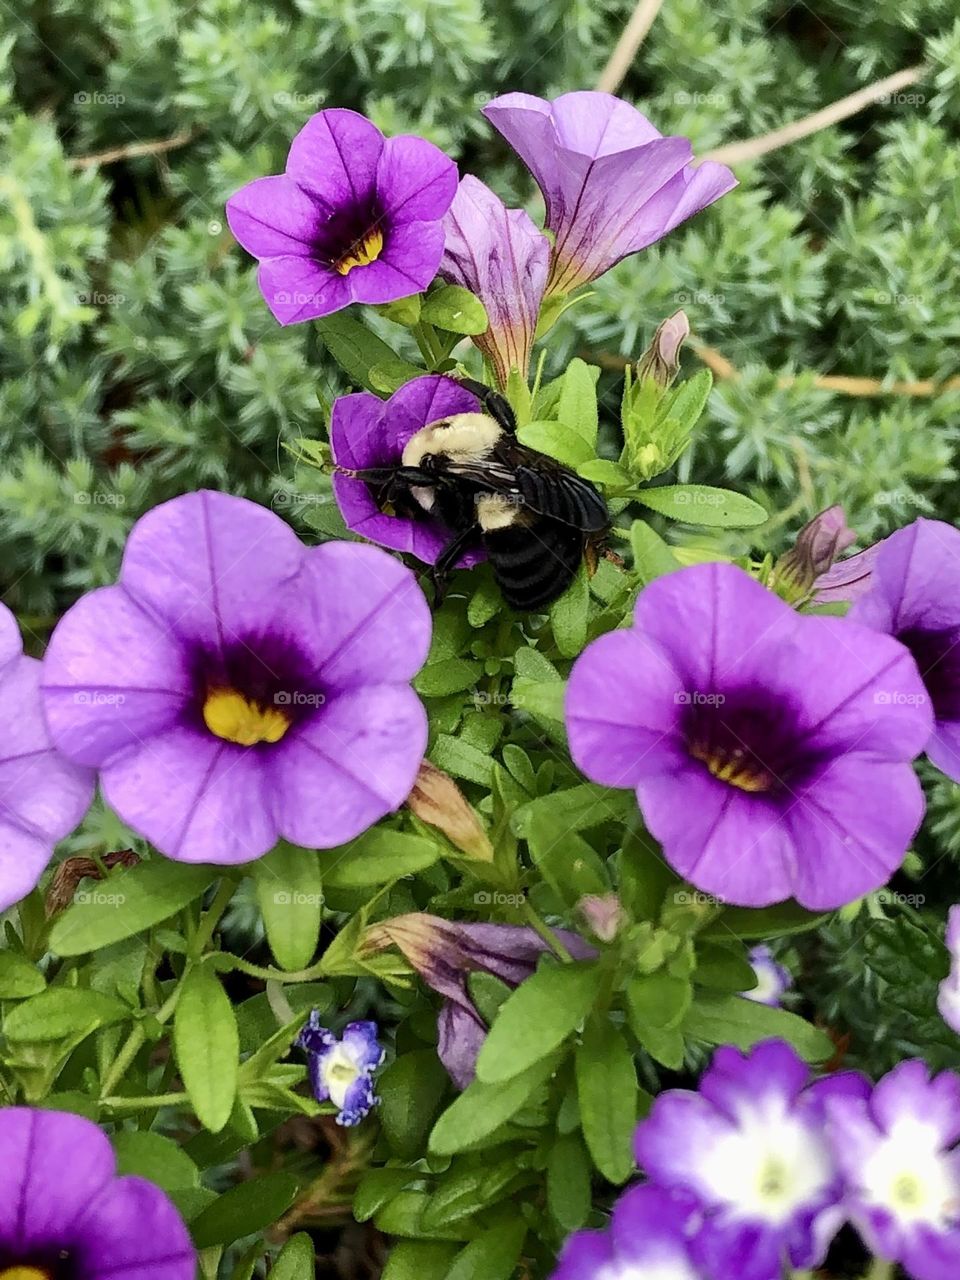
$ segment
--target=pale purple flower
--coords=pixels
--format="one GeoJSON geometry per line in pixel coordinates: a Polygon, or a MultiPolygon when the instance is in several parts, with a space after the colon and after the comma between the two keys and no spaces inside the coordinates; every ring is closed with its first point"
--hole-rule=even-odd
{"type": "Polygon", "coordinates": [[[786,588],[785,594],[804,598],[831,568],[838,556],[856,540],[856,532],[847,527],[843,507],[836,505],[818,514],[801,529],[793,546],[778,559],[774,567],[774,576],[778,585],[786,588]]]}
{"type": "Polygon", "coordinates": [[[92,1121],[68,1112],[15,1107],[0,1109],[0,1276],[16,1280],[42,1280],[65,1277],[77,1280],[194,1280],[196,1269],[195,1251],[180,1215],[165,1193],[151,1182],[137,1176],[116,1176],[116,1161],[108,1138],[92,1121]]]}
{"type": "Polygon", "coordinates": [[[340,1037],[320,1024],[318,1012],[313,1010],[296,1043],[308,1054],[308,1069],[313,1095],[318,1102],[331,1101],[338,1109],[336,1124],[348,1127],[357,1125],[380,1100],[375,1094],[373,1072],[383,1063],[384,1051],[378,1040],[378,1027],[375,1021],[359,1021],[348,1023],[340,1037]]]}
{"type": "Polygon", "coordinates": [[[757,979],[756,987],[742,993],[744,997],[755,1002],[774,1007],[780,1007],[783,994],[792,986],[792,978],[789,971],[776,961],[770,948],[765,945],[758,945],[751,949],[747,957],[757,979]]]}
{"type": "Polygon", "coordinates": [[[784,1261],[801,1270],[821,1264],[832,1236],[841,1224],[842,1179],[824,1133],[824,1106],[830,1098],[856,1099],[867,1095],[870,1084],[856,1073],[840,1073],[811,1084],[809,1069],[785,1042],[774,1040],[759,1044],[746,1054],[728,1046],[718,1049],[696,1092],[670,1089],[656,1097],[650,1115],[637,1128],[635,1147],[638,1163],[653,1183],[696,1198],[704,1218],[692,1245],[692,1254],[711,1280],[781,1280],[784,1261]]]}
{"type": "Polygon", "coordinates": [[[467,288],[483,302],[490,324],[485,332],[471,339],[491,364],[498,385],[504,388],[512,368],[525,380],[550,264],[550,243],[522,209],[509,209],[486,185],[476,178],[468,175],[461,180],[456,195],[444,221],[446,240],[440,273],[446,280],[467,288]]]}
{"type": "Polygon", "coordinates": [[[937,1002],[938,1011],[946,1024],[960,1036],[960,903],[949,908],[945,938],[945,943],[950,956],[950,971],[947,977],[939,984],[937,1002]]]}
{"type": "Polygon", "coordinates": [[[334,542],[308,549],[275,513],[244,499],[208,490],[170,500],[141,517],[128,537],[118,584],[93,591],[68,610],[54,632],[43,669],[46,714],[55,744],[73,761],[98,768],[105,800],[126,822],[168,856],[185,862],[244,863],[269,851],[280,837],[311,849],[342,845],[402,804],[413,786],[426,744],[426,713],[408,682],[424,662],[432,633],[429,607],[410,570],[377,548],[334,542]]]}
{"type": "Polygon", "coordinates": [[[835,1156],[847,1183],[846,1210],[870,1249],[885,1260],[900,1262],[912,1280],[956,1280],[960,1267],[960,1077],[947,1070],[933,1077],[922,1060],[904,1061],[876,1084],[870,1097],[827,1104],[828,1130],[835,1156]]]}
{"type": "Polygon", "coordinates": [[[927,757],[950,778],[960,782],[960,530],[942,522],[921,518],[890,536],[877,546],[869,590],[855,604],[848,617],[859,623],[896,637],[912,653],[932,705],[936,725],[926,746],[927,757]]]}
{"type": "Polygon", "coordinates": [[[21,636],[14,614],[0,603],[0,718],[4,727],[3,755],[0,759],[0,913],[23,898],[36,886],[52,855],[54,845],[74,829],[91,804],[94,786],[94,771],[64,759],[54,748],[44,719],[40,689],[41,662],[23,654],[21,636]]]}
{"type": "Polygon", "coordinates": [[[565,1244],[556,1268],[549,1280],[710,1280],[695,1264],[689,1251],[697,1202],[651,1185],[643,1185],[626,1191],[615,1204],[609,1229],[603,1231],[591,1229],[574,1232],[565,1244]]]}
{"type": "MultiPolygon", "coordinates": [[[[366,391],[339,397],[333,405],[330,436],[334,460],[341,469],[354,470],[400,466],[405,443],[424,426],[455,414],[481,411],[477,398],[455,380],[439,375],[429,375],[409,380],[385,402],[366,391]]],[[[348,528],[371,541],[396,550],[410,553],[426,564],[434,564],[454,536],[440,521],[431,519],[417,504],[411,511],[383,510],[375,492],[366,482],[339,471],[333,477],[334,494],[348,528]]],[[[470,567],[486,557],[479,543],[459,560],[460,567],[470,567]]]]}
{"type": "Polygon", "coordinates": [[[853,555],[837,561],[815,580],[812,600],[816,604],[831,604],[856,601],[870,589],[874,565],[882,542],[872,545],[853,555]]]}
{"type": "Polygon", "coordinates": [[[707,161],[694,168],[691,143],[683,137],[663,137],[649,121],[630,104],[604,93],[582,91],[564,94],[551,102],[523,93],[510,93],[492,100],[482,111],[527,165],[539,185],[546,204],[546,225],[556,236],[547,294],[565,293],[600,276],[626,256],[646,248],[738,184],[732,172],[723,165],[707,161]]]}
{"type": "Polygon", "coordinates": [[[256,179],[229,198],[226,208],[228,224],[239,243],[260,262],[257,282],[268,305],[281,325],[327,315],[354,303],[386,303],[424,290],[434,278],[443,252],[444,233],[441,221],[455,195],[457,166],[429,141],[408,135],[386,139],[371,121],[354,111],[337,108],[318,112],[304,126],[291,143],[284,174],[256,179]]]}
{"type": "Polygon", "coordinates": [[[834,909],[882,885],[900,863],[923,815],[923,795],[910,762],[926,743],[932,722],[929,702],[908,651],[889,638],[843,619],[802,616],[735,566],[715,563],[681,569],[649,584],[637,598],[633,627],[608,633],[591,643],[573,666],[566,697],[566,721],[573,760],[588,777],[605,786],[634,788],[648,828],[671,866],[701,890],[729,903],[757,907],[793,897],[812,910],[834,909]]]}

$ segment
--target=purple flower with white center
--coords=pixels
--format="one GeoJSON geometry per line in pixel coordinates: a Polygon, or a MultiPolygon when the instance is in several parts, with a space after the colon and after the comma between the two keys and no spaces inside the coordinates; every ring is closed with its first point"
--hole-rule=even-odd
{"type": "Polygon", "coordinates": [[[440,273],[446,280],[465,287],[482,300],[490,323],[486,332],[471,339],[491,364],[498,384],[503,389],[513,368],[526,380],[531,352],[550,265],[550,243],[522,209],[509,209],[482,181],[468,175],[461,180],[456,195],[444,221],[446,240],[440,273]]]}
{"type": "Polygon", "coordinates": [[[650,583],[637,598],[633,628],[614,631],[592,642],[573,666],[566,697],[566,719],[572,756],[587,777],[606,786],[635,788],[640,807],[669,864],[701,890],[730,903],[758,907],[793,897],[814,911],[839,907],[883,885],[900,863],[923,814],[923,796],[910,762],[926,743],[932,722],[929,702],[908,651],[890,638],[843,619],[802,616],[735,566],[715,563],[684,568],[650,583]]]}
{"type": "Polygon", "coordinates": [[[280,837],[307,848],[328,848],[347,842],[403,803],[412,788],[426,746],[426,712],[408,682],[425,661],[431,634],[430,611],[411,571],[380,549],[342,542],[307,548],[275,513],[244,499],[206,490],[170,500],[141,517],[128,537],[118,584],[93,591],[68,610],[53,633],[41,681],[53,742],[73,761],[98,768],[105,800],[125,821],[169,857],[185,862],[244,863],[269,851],[280,837]]]}
{"type": "Polygon", "coordinates": [[[308,1054],[308,1068],[312,1093],[318,1102],[332,1102],[337,1108],[336,1124],[349,1127],[357,1125],[380,1100],[374,1093],[373,1072],[383,1063],[384,1051],[378,1040],[378,1027],[375,1021],[360,1021],[348,1023],[340,1037],[320,1024],[318,1011],[312,1010],[307,1025],[300,1034],[297,1043],[308,1054]]]}
{"type": "Polygon", "coordinates": [[[196,1254],[179,1212],[161,1189],[139,1176],[116,1176],[116,1161],[108,1138],[93,1122],[72,1113],[15,1107],[0,1109],[0,1279],[10,1280],[195,1280],[196,1254]]]}
{"type": "Polygon", "coordinates": [[[938,1010],[945,1023],[960,1036],[960,903],[949,908],[946,930],[945,941],[950,957],[950,973],[939,985],[937,1001],[938,1010]]]}
{"type": "Polygon", "coordinates": [[[0,603],[0,717],[4,726],[4,754],[0,762],[0,913],[23,898],[35,887],[50,859],[55,843],[72,831],[88,809],[93,796],[94,772],[62,758],[54,748],[44,719],[40,689],[41,662],[23,654],[21,637],[14,615],[0,603]]]}
{"type": "Polygon", "coordinates": [[[785,1258],[793,1268],[811,1268],[822,1262],[831,1239],[842,1222],[843,1183],[824,1133],[824,1106],[829,1098],[856,1099],[867,1095],[870,1084],[856,1072],[841,1073],[810,1084],[810,1070],[787,1043],[775,1040],[759,1044],[746,1054],[728,1046],[717,1050],[696,1091],[669,1090],[656,1097],[649,1117],[639,1124],[634,1142],[638,1163],[653,1183],[696,1198],[704,1218],[692,1244],[692,1255],[712,1280],[781,1280],[785,1258]]]}
{"type": "MultiPolygon", "coordinates": [[[[426,425],[457,414],[480,412],[478,399],[455,380],[439,375],[426,375],[407,382],[385,402],[370,393],[362,392],[339,397],[332,408],[330,437],[334,461],[348,471],[400,466],[404,447],[413,435],[426,425]]],[[[373,489],[366,482],[338,471],[333,476],[333,489],[340,510],[349,529],[380,545],[412,554],[426,564],[434,565],[451,540],[451,530],[437,520],[432,520],[419,505],[408,513],[382,508],[373,489]]],[[[486,557],[480,544],[462,557],[458,567],[471,567],[486,557]]]]}
{"type": "Polygon", "coordinates": [[[742,993],[745,998],[772,1007],[779,1007],[784,993],[792,986],[792,978],[790,972],[776,961],[770,948],[765,945],[758,945],[749,952],[748,959],[757,980],[756,987],[742,993]]]}
{"type": "Polygon", "coordinates": [[[960,1077],[949,1070],[932,1077],[922,1060],[905,1061],[878,1082],[869,1098],[827,1105],[828,1133],[847,1186],[846,1211],[873,1252],[886,1260],[900,1262],[913,1280],[955,1280],[960,1267],[960,1077]]]}
{"type": "Polygon", "coordinates": [[[896,637],[912,653],[933,707],[935,725],[925,751],[930,760],[951,779],[960,782],[960,530],[942,522],[921,518],[887,538],[877,547],[869,591],[858,600],[848,616],[859,623],[896,637]]]}
{"type": "Polygon", "coordinates": [[[573,1233],[566,1243],[550,1280],[709,1280],[691,1258],[689,1245],[697,1202],[649,1184],[632,1188],[622,1195],[614,1207],[609,1230],[581,1230],[573,1233]]]}
{"type": "Polygon", "coordinates": [[[386,139],[371,121],[354,111],[337,108],[318,112],[304,126],[291,143],[284,174],[256,179],[229,198],[226,208],[228,224],[239,243],[260,262],[258,281],[263,297],[281,325],[328,315],[353,303],[386,303],[424,290],[435,277],[444,247],[443,219],[458,187],[456,164],[428,141],[411,135],[386,139]]]}
{"type": "Polygon", "coordinates": [[[546,224],[555,237],[547,294],[565,293],[600,276],[628,255],[648,247],[738,184],[731,171],[719,163],[705,162],[694,168],[691,143],[683,137],[663,137],[635,107],[606,93],[579,91],[562,95],[551,102],[521,92],[496,97],[482,112],[524,161],[540,187],[546,206],[546,224]]]}
{"type": "MultiPolygon", "coordinates": [[[[467,982],[470,972],[487,972],[514,988],[533,973],[542,954],[549,949],[545,941],[532,928],[488,923],[458,923],[425,913],[411,913],[380,922],[366,931],[364,949],[375,952],[395,945],[428,985],[444,998],[438,1021],[439,1038],[438,1055],[458,1088],[463,1089],[474,1079],[477,1058],[488,1030],[469,993],[467,982]]],[[[576,935],[556,929],[556,937],[575,959],[588,959],[596,954],[593,948],[576,935]]]]}

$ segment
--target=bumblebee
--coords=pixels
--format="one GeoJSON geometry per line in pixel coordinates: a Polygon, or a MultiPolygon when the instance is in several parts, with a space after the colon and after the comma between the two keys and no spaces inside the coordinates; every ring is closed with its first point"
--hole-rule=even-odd
{"type": "Polygon", "coordinates": [[[461,384],[479,399],[485,412],[459,414],[424,426],[407,441],[399,467],[364,470],[352,473],[372,487],[380,507],[413,519],[434,518],[450,529],[451,538],[432,571],[439,600],[448,577],[465,550],[479,542],[484,548],[503,596],[510,606],[521,611],[539,610],[559,597],[572,581],[589,546],[598,541],[610,522],[606,503],[594,486],[562,463],[517,441],[514,411],[502,395],[473,380],[463,379],[461,384]]]}

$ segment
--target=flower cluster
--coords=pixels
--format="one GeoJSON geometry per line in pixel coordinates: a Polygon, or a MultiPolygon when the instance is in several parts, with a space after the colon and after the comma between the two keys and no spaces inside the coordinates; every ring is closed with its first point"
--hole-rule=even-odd
{"type": "Polygon", "coordinates": [[[718,1049],[696,1092],[679,1089],[662,1092],[635,1134],[636,1157],[648,1183],[627,1192],[615,1208],[610,1230],[577,1232],[565,1247],[553,1280],[588,1280],[660,1272],[687,1280],[780,1280],[785,1266],[804,1271],[820,1266],[839,1227],[850,1220],[877,1257],[902,1264],[913,1280],[948,1280],[960,1262],[960,1185],[956,1146],[960,1133],[960,1078],[949,1071],[932,1078],[921,1061],[904,1062],[873,1086],[859,1073],[843,1072],[811,1081],[809,1069],[786,1043],[774,1040],[762,1043],[746,1054],[729,1047],[718,1049]]]}

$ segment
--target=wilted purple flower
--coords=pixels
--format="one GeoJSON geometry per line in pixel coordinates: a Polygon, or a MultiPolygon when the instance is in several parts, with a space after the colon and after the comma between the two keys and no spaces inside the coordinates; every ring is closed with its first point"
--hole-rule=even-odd
{"type": "Polygon", "coordinates": [[[647,825],[671,866],[700,889],[730,903],[755,907],[794,897],[810,909],[834,909],[882,885],[899,864],[924,812],[921,788],[909,763],[930,737],[931,711],[913,661],[902,645],[844,619],[803,616],[733,565],[712,563],[682,569],[653,582],[638,595],[632,628],[608,633],[591,643],[574,665],[566,696],[566,720],[573,759],[589,778],[606,786],[634,787],[647,825]]]}
{"type": "Polygon", "coordinates": [[[827,1104],[828,1130],[836,1158],[847,1184],[846,1210],[872,1252],[887,1260],[901,1263],[912,1280],[955,1280],[960,1268],[960,1077],[948,1070],[932,1077],[922,1060],[904,1061],[876,1084],[871,1097],[827,1104]]]}
{"type": "Polygon", "coordinates": [[[384,303],[425,290],[435,276],[443,250],[444,235],[441,223],[457,188],[457,166],[429,141],[408,135],[386,139],[371,121],[354,111],[337,108],[318,112],[304,126],[291,143],[284,174],[256,179],[229,198],[226,208],[228,224],[239,243],[260,262],[258,280],[263,297],[281,325],[323,316],[354,303],[384,303]]]}
{"type": "Polygon", "coordinates": [[[550,264],[550,243],[522,209],[509,209],[486,185],[473,176],[463,177],[444,223],[446,241],[440,273],[446,280],[465,287],[482,300],[490,323],[486,331],[472,340],[493,367],[498,386],[505,387],[512,367],[525,379],[550,264]]]}
{"type": "Polygon", "coordinates": [[[318,1102],[331,1101],[338,1109],[337,1124],[348,1127],[358,1124],[379,1101],[374,1092],[373,1072],[383,1063],[384,1051],[379,1042],[377,1022],[359,1021],[348,1024],[339,1038],[320,1023],[318,1012],[313,1010],[296,1043],[308,1054],[308,1068],[312,1092],[318,1102]]]}
{"type": "Polygon", "coordinates": [[[194,1280],[197,1259],[187,1231],[174,1205],[156,1185],[138,1176],[116,1176],[116,1162],[109,1140],[94,1123],[74,1113],[15,1107],[0,1109],[0,1275],[7,1280],[48,1280],[63,1277],[91,1280],[194,1280]]]}
{"type": "Polygon", "coordinates": [[[860,598],[848,616],[854,621],[896,637],[912,653],[933,707],[935,726],[925,749],[930,760],[949,777],[960,782],[960,530],[942,522],[921,518],[884,540],[877,548],[869,591],[860,598]]]}
{"type": "MultiPolygon", "coordinates": [[[[479,412],[479,400],[455,380],[439,375],[428,375],[408,381],[385,402],[370,393],[362,392],[340,397],[333,405],[330,434],[333,457],[338,466],[349,471],[400,466],[404,446],[423,426],[458,413],[479,412]]],[[[426,564],[434,564],[451,540],[451,530],[440,522],[431,520],[418,505],[411,513],[385,509],[378,503],[376,493],[363,481],[337,471],[332,479],[335,497],[348,528],[385,547],[411,553],[426,564]]],[[[459,566],[468,568],[486,557],[479,544],[460,559],[459,566]]]]}
{"type": "Polygon", "coordinates": [[[555,237],[547,294],[567,292],[600,276],[624,257],[644,249],[737,185],[734,175],[723,165],[707,161],[694,168],[691,143],[683,137],[665,137],[632,105],[604,93],[582,91],[564,94],[551,102],[523,93],[510,93],[494,99],[482,111],[525,162],[540,187],[546,206],[546,224],[555,237]]]}
{"type": "Polygon", "coordinates": [[[881,543],[877,543],[833,564],[831,568],[819,576],[814,585],[813,600],[814,604],[831,604],[843,602],[855,602],[870,589],[874,565],[881,543]]]}
{"type": "Polygon", "coordinates": [[[783,966],[777,963],[770,948],[765,945],[759,945],[751,949],[748,958],[757,980],[756,987],[742,993],[744,997],[753,1001],[773,1007],[779,1007],[783,995],[792,985],[791,973],[783,966]]]}
{"type": "Polygon", "coordinates": [[[801,1270],[819,1265],[841,1221],[842,1182],[824,1132],[824,1107],[829,1098],[857,1099],[869,1093],[869,1083],[855,1072],[840,1073],[810,1084],[810,1070],[785,1042],[774,1040],[757,1045],[746,1055],[731,1047],[718,1048],[697,1092],[670,1089],[656,1097],[650,1115],[637,1128],[635,1145],[638,1163],[655,1184],[696,1197],[704,1218],[691,1247],[695,1260],[713,1280],[780,1280],[785,1262],[801,1270]]]}
{"type": "Polygon", "coordinates": [[[54,741],[70,759],[99,768],[104,797],[122,818],[168,856],[185,862],[244,863],[269,851],[280,837],[310,848],[328,848],[350,840],[403,802],[414,783],[427,740],[425,709],[407,683],[426,659],[431,630],[430,610],[410,570],[376,548],[338,542],[307,549],[276,514],[247,500],[205,490],[171,500],[145,514],[129,534],[118,584],[89,593],[69,610],[54,631],[43,670],[46,713],[54,741]]]}
{"type": "MultiPolygon", "coordinates": [[[[487,972],[514,988],[534,972],[539,958],[549,947],[532,928],[488,923],[458,923],[425,913],[411,913],[380,922],[366,931],[365,946],[373,952],[395,945],[427,984],[445,999],[438,1020],[439,1037],[438,1054],[456,1086],[463,1090],[474,1078],[476,1061],[488,1029],[468,992],[467,979],[470,972],[487,972]]],[[[557,929],[556,936],[575,959],[585,959],[595,955],[594,949],[574,934],[557,929]]]]}
{"type": "Polygon", "coordinates": [[[847,527],[843,507],[836,505],[818,514],[801,529],[793,546],[778,559],[774,568],[774,576],[777,586],[783,586],[785,595],[801,598],[808,595],[819,579],[829,571],[837,557],[856,540],[856,532],[847,527]]]}
{"type": "Polygon", "coordinates": [[[691,1259],[690,1239],[696,1202],[650,1184],[629,1189],[615,1204],[609,1230],[579,1230],[568,1238],[551,1280],[708,1280],[691,1259]]]}
{"type": "Polygon", "coordinates": [[[950,906],[947,922],[945,941],[950,957],[950,973],[939,985],[937,1001],[938,1010],[945,1023],[960,1036],[960,904],[950,906]]]}
{"type": "Polygon", "coordinates": [[[0,715],[4,728],[3,757],[0,761],[0,913],[23,898],[36,886],[51,857],[55,843],[72,831],[91,804],[94,786],[94,772],[65,760],[55,750],[44,719],[40,689],[41,663],[23,654],[20,632],[14,615],[0,603],[0,715]]]}

